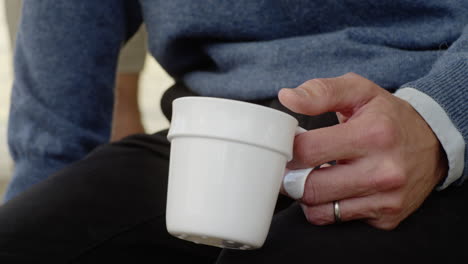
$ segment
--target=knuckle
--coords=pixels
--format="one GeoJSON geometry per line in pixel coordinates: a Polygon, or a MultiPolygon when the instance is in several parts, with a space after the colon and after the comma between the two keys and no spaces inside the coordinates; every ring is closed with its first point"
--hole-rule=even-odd
{"type": "Polygon", "coordinates": [[[398,128],[390,118],[383,116],[381,116],[368,128],[366,138],[368,139],[368,143],[372,146],[382,149],[389,149],[394,147],[398,142],[398,128]]]}
{"type": "Polygon", "coordinates": [[[407,182],[407,178],[403,170],[399,168],[393,168],[393,169],[385,171],[375,176],[374,176],[372,181],[375,189],[379,191],[383,191],[400,188],[404,186],[407,182]]]}
{"type": "Polygon", "coordinates": [[[305,188],[303,197],[302,199],[304,203],[310,205],[314,205],[318,203],[318,194],[314,185],[309,183],[311,181],[306,180],[305,188]]]}
{"type": "Polygon", "coordinates": [[[343,77],[350,78],[365,79],[365,78],[360,75],[353,72],[349,72],[345,74],[344,73],[343,77]]]}
{"type": "Polygon", "coordinates": [[[353,72],[351,72],[344,74],[342,77],[346,79],[355,79],[356,81],[361,83],[360,89],[365,92],[370,92],[375,89],[380,87],[370,80],[360,75],[353,72]]]}
{"type": "Polygon", "coordinates": [[[378,221],[373,223],[372,226],[373,226],[379,229],[389,231],[394,230],[399,224],[399,222],[393,221],[385,220],[383,221],[378,221]]]}
{"type": "Polygon", "coordinates": [[[402,214],[404,210],[404,203],[403,199],[399,198],[394,198],[386,202],[388,203],[380,209],[382,215],[393,216],[397,216],[402,214]]]}
{"type": "Polygon", "coordinates": [[[329,214],[326,213],[322,210],[312,208],[308,210],[307,214],[307,218],[309,222],[315,225],[325,225],[330,224],[331,220],[329,214]]]}
{"type": "Polygon", "coordinates": [[[388,188],[391,189],[400,188],[406,185],[407,183],[408,178],[406,175],[406,174],[403,169],[399,168],[395,168],[388,174],[387,178],[388,178],[386,183],[388,188]]]}
{"type": "Polygon", "coordinates": [[[308,91],[318,96],[326,98],[330,98],[330,96],[333,96],[333,88],[330,82],[325,79],[312,79],[305,82],[304,85],[308,91]]]}

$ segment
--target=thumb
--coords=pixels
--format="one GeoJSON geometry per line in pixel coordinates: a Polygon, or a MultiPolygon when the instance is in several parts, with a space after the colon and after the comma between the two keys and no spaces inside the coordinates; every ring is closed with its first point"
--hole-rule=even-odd
{"type": "Polygon", "coordinates": [[[294,89],[284,88],[279,92],[278,96],[281,103],[290,110],[297,113],[309,115],[316,115],[328,112],[354,112],[373,98],[380,92],[379,86],[367,79],[359,75],[353,73],[349,73],[335,78],[313,79],[306,82],[294,89]]]}

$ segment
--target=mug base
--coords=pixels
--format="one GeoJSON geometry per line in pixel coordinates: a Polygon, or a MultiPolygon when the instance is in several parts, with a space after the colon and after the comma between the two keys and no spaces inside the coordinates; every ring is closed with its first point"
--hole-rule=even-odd
{"type": "Polygon", "coordinates": [[[217,247],[224,248],[242,250],[253,250],[258,248],[257,246],[249,245],[248,245],[244,243],[226,239],[215,237],[203,235],[190,234],[182,233],[179,233],[175,234],[170,234],[180,239],[192,242],[198,244],[203,244],[217,247]]]}

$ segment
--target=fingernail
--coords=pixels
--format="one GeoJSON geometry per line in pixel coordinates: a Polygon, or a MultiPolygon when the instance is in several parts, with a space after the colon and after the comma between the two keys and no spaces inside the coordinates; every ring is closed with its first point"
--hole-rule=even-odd
{"type": "Polygon", "coordinates": [[[297,96],[302,97],[308,97],[309,95],[303,88],[299,87],[293,89],[292,90],[297,96]]]}
{"type": "Polygon", "coordinates": [[[297,200],[301,198],[303,198],[302,197],[304,193],[304,186],[308,175],[309,175],[313,168],[307,168],[309,169],[290,170],[284,175],[283,182],[283,186],[286,193],[292,198],[297,200]]]}
{"type": "Polygon", "coordinates": [[[285,90],[293,93],[297,96],[300,97],[304,97],[308,96],[308,93],[303,89],[299,87],[295,88],[284,88],[281,90],[285,90]]]}

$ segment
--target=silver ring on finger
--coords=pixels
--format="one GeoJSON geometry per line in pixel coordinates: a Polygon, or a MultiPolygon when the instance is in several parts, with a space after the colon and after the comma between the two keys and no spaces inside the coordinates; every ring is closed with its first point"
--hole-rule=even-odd
{"type": "Polygon", "coordinates": [[[339,203],[338,201],[334,201],[333,204],[333,208],[335,223],[338,224],[342,222],[340,208],[339,203]]]}

